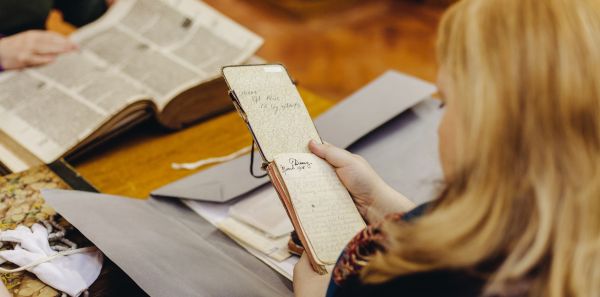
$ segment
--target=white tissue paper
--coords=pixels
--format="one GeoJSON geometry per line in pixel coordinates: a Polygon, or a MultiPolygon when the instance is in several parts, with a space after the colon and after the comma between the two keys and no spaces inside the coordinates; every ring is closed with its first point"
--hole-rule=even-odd
{"type": "MultiPolygon", "coordinates": [[[[27,270],[33,273],[42,281],[48,285],[71,296],[78,296],[84,291],[96,280],[100,273],[103,260],[103,256],[99,250],[85,252],[62,256],[47,262],[32,267],[27,270]]],[[[10,250],[0,251],[0,257],[7,261],[20,266],[24,266],[40,259],[46,258],[57,253],[50,247],[48,239],[48,232],[46,228],[39,224],[34,224],[30,229],[24,226],[19,226],[14,230],[9,230],[0,232],[0,240],[14,242],[18,243],[14,250],[10,250]]]]}

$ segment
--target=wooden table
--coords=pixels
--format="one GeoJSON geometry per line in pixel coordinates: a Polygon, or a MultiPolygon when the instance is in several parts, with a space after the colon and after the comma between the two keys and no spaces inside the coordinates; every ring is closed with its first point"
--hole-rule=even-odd
{"type": "MultiPolygon", "coordinates": [[[[208,167],[205,166],[196,170],[175,170],[171,168],[171,162],[191,162],[201,159],[227,155],[237,151],[251,144],[251,136],[240,117],[234,112],[230,112],[207,121],[176,132],[168,131],[154,123],[149,122],[129,131],[117,138],[94,150],[82,159],[72,163],[77,171],[101,192],[138,198],[146,198],[152,190],[208,167]]],[[[323,98],[301,88],[301,94],[313,118],[333,105],[334,101],[323,98]]],[[[239,174],[248,174],[246,171],[239,174]]]]}

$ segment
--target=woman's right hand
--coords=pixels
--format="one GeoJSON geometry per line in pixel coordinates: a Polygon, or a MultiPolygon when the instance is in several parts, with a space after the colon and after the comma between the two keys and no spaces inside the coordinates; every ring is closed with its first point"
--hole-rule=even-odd
{"type": "Polygon", "coordinates": [[[46,64],[51,62],[60,54],[74,50],[79,47],[66,37],[54,32],[35,30],[31,30],[6,37],[0,39],[0,65],[5,69],[20,69],[28,67],[46,64]]]}
{"type": "Polygon", "coordinates": [[[383,180],[373,169],[364,158],[360,156],[326,143],[320,144],[312,140],[309,144],[309,149],[316,155],[324,159],[334,167],[338,176],[353,198],[358,210],[366,221],[373,223],[382,219],[389,213],[410,211],[415,206],[412,202],[386,184],[383,180]]]}

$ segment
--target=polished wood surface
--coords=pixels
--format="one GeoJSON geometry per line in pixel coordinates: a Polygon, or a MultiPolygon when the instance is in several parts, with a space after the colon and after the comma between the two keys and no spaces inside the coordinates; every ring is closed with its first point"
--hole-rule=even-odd
{"type": "MultiPolygon", "coordinates": [[[[347,7],[310,14],[298,14],[275,7],[262,1],[236,0],[204,0],[210,5],[263,37],[266,43],[257,54],[269,61],[277,61],[285,64],[294,78],[298,80],[303,96],[312,115],[317,115],[364,85],[388,69],[395,69],[434,82],[436,69],[434,49],[435,31],[440,17],[446,5],[434,4],[430,1],[394,0],[357,0],[347,7]]],[[[152,190],[207,167],[192,171],[171,169],[171,162],[191,162],[201,159],[227,155],[251,144],[251,136],[236,113],[228,113],[178,132],[168,131],[151,122],[144,124],[97,148],[82,159],[73,163],[75,167],[85,178],[102,192],[140,198],[147,197],[152,190]]],[[[48,24],[50,29],[67,34],[74,29],[60,22],[60,16],[54,12],[48,24]]]]}

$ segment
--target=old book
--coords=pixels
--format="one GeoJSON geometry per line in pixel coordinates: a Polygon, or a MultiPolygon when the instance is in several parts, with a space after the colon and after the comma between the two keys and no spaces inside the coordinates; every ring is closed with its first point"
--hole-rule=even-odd
{"type": "Polygon", "coordinates": [[[305,249],[315,271],[322,274],[327,273],[348,242],[357,232],[366,226],[350,195],[337,176],[331,165],[309,152],[307,143],[311,140],[321,142],[319,135],[301,98],[291,79],[282,65],[271,64],[269,65],[248,65],[225,67],[223,73],[229,88],[235,106],[251,132],[262,156],[265,168],[305,249]]]}
{"type": "Polygon", "coordinates": [[[262,43],[261,38],[198,0],[120,0],[99,20],[80,29],[70,37],[81,46],[79,51],[60,56],[56,61],[46,66],[19,71],[8,71],[0,75],[0,160],[10,171],[20,171],[41,163],[50,163],[62,157],[71,158],[146,119],[153,118],[167,128],[176,129],[231,109],[231,105],[226,94],[227,88],[218,71],[224,65],[248,62],[262,43]]]}

